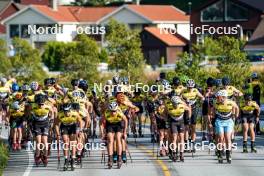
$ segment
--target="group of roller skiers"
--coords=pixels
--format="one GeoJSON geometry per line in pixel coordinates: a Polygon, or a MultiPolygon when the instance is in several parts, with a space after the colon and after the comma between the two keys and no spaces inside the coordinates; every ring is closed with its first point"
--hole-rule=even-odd
{"type": "Polygon", "coordinates": [[[96,127],[99,127],[100,138],[106,143],[108,156],[108,169],[112,168],[115,162],[119,169],[123,163],[127,163],[127,138],[131,131],[133,138],[144,137],[145,126],[150,126],[151,142],[159,144],[159,157],[168,157],[174,162],[179,161],[184,162],[184,152],[195,152],[197,122],[201,120],[202,134],[202,140],[208,140],[218,146],[215,151],[219,163],[223,163],[223,156],[226,156],[227,163],[231,163],[232,144],[236,133],[235,126],[242,123],[243,139],[243,152],[248,152],[247,145],[249,132],[251,143],[251,152],[257,152],[255,144],[255,131],[259,129],[259,125],[260,109],[260,88],[257,74],[253,73],[247,82],[243,90],[241,91],[232,86],[228,77],[218,79],[208,78],[206,82],[206,88],[202,89],[191,79],[185,76],[181,77],[175,77],[170,81],[166,80],[166,73],[161,73],[154,86],[146,93],[140,88],[129,90],[129,79],[125,77],[114,76],[112,80],[107,80],[106,85],[115,87],[115,89],[99,93],[94,89],[90,89],[86,80],[76,79],[71,80],[71,89],[60,86],[55,78],[46,78],[43,85],[37,82],[19,85],[14,78],[8,80],[4,78],[0,78],[0,121],[11,127],[9,141],[13,151],[21,150],[24,143],[30,140],[36,142],[35,156],[35,163],[38,167],[42,162],[46,167],[51,151],[50,143],[55,140],[59,146],[61,141],[64,145],[63,152],[65,160],[63,169],[67,170],[70,165],[73,171],[77,164],[80,164],[86,150],[83,146],[92,138],[96,136],[96,127]],[[167,143],[177,147],[163,147],[167,143]],[[187,148],[187,144],[191,144],[191,148],[187,148]],[[39,147],[44,144],[44,148],[39,147]],[[162,89],[158,89],[160,85],[162,89]]]}

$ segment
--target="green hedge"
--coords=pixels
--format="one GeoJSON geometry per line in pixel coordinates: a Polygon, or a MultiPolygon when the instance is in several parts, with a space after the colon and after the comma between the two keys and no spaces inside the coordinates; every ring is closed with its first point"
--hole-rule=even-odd
{"type": "Polygon", "coordinates": [[[1,141],[0,142],[0,175],[2,175],[3,170],[7,164],[8,158],[8,150],[6,145],[1,141]]]}

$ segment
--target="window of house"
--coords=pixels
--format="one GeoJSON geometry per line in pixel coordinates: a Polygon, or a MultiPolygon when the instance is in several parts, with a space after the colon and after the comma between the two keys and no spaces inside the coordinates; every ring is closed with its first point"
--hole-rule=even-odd
{"type": "Polygon", "coordinates": [[[21,35],[20,33],[21,37],[22,38],[30,38],[30,34],[28,32],[28,26],[26,23],[25,25],[21,25],[21,35]]]}
{"type": "Polygon", "coordinates": [[[10,38],[19,37],[19,25],[10,25],[9,31],[10,29],[9,33],[10,31],[10,38]]]}
{"type": "Polygon", "coordinates": [[[241,21],[248,20],[249,16],[249,12],[247,8],[241,6],[235,3],[230,0],[226,0],[226,4],[225,19],[227,21],[241,21]]]}
{"type": "Polygon", "coordinates": [[[204,22],[220,22],[224,20],[223,18],[224,10],[224,0],[221,0],[216,3],[208,7],[202,11],[201,12],[201,21],[204,22]]]}

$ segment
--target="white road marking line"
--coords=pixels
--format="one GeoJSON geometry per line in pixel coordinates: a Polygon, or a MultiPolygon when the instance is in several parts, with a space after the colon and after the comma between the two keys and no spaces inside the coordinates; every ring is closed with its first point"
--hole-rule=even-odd
{"type": "Polygon", "coordinates": [[[24,173],[23,176],[29,176],[30,173],[33,167],[34,163],[31,161],[34,160],[34,156],[32,151],[28,151],[27,149],[28,159],[28,164],[27,168],[24,173]]]}

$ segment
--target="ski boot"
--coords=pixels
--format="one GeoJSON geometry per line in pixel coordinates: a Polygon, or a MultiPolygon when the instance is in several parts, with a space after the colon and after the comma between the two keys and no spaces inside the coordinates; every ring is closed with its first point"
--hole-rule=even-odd
{"type": "Polygon", "coordinates": [[[172,159],[172,151],[169,147],[168,152],[168,156],[171,161],[172,159]]]}
{"type": "Polygon", "coordinates": [[[108,169],[111,169],[113,164],[113,156],[111,155],[109,155],[108,160],[108,169]]]}
{"type": "Polygon", "coordinates": [[[63,170],[66,171],[68,170],[69,163],[68,159],[65,159],[63,170]]]}
{"type": "Polygon", "coordinates": [[[122,161],[123,160],[124,163],[123,157],[123,153],[122,156],[122,160],[121,158],[120,154],[118,157],[117,168],[120,169],[122,165],[122,161]]]}
{"type": "Polygon", "coordinates": [[[123,163],[126,163],[127,161],[126,151],[123,151],[122,154],[122,159],[123,163]]]}
{"type": "Polygon", "coordinates": [[[253,141],[251,141],[251,153],[257,153],[257,150],[255,146],[255,142],[253,141]]]}
{"type": "Polygon", "coordinates": [[[74,171],[76,167],[75,162],[75,158],[71,158],[71,171],[74,171]]]}
{"type": "Polygon", "coordinates": [[[247,146],[247,142],[245,140],[243,143],[243,153],[248,153],[247,146]]]}
{"type": "Polygon", "coordinates": [[[21,143],[19,143],[21,142],[17,143],[17,150],[19,150],[20,152],[21,148],[21,143]]]}
{"type": "Polygon", "coordinates": [[[153,134],[151,134],[151,143],[156,143],[155,135],[153,134]]]}
{"type": "Polygon", "coordinates": [[[184,159],[183,152],[180,152],[180,161],[183,162],[184,162],[184,159]]]}
{"type": "Polygon", "coordinates": [[[48,160],[47,156],[45,156],[43,155],[41,159],[44,165],[44,167],[47,167],[48,161],[48,160]]]}
{"type": "Polygon", "coordinates": [[[226,155],[227,163],[231,164],[232,159],[231,156],[230,150],[226,150],[226,155]]]}
{"type": "Polygon", "coordinates": [[[137,133],[135,132],[133,132],[133,138],[137,138],[137,133]]]}
{"type": "Polygon", "coordinates": [[[13,143],[12,146],[12,150],[15,151],[17,150],[17,143],[13,143]]]}
{"type": "Polygon", "coordinates": [[[114,152],[113,156],[112,154],[113,159],[113,163],[116,163],[118,159],[118,157],[117,152],[114,152]]]}
{"type": "Polygon", "coordinates": [[[177,158],[177,154],[178,153],[174,152],[172,154],[172,161],[175,162],[177,161],[178,157],[177,158]]]}
{"type": "Polygon", "coordinates": [[[218,163],[221,163],[222,165],[223,161],[222,150],[218,150],[217,153],[218,153],[217,158],[218,156],[218,163]]]}
{"type": "Polygon", "coordinates": [[[139,129],[138,134],[139,132],[139,137],[144,137],[144,135],[142,133],[142,129],[139,129]]]}
{"type": "Polygon", "coordinates": [[[76,161],[77,165],[81,164],[82,155],[77,155],[77,160],[76,161]]]}
{"type": "Polygon", "coordinates": [[[41,158],[42,157],[38,156],[39,157],[35,156],[35,163],[37,167],[38,167],[41,162],[41,158]]]}

